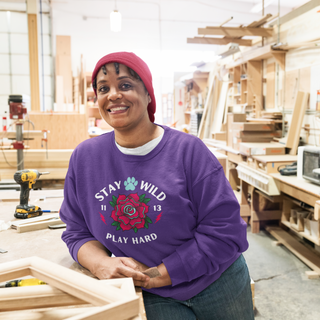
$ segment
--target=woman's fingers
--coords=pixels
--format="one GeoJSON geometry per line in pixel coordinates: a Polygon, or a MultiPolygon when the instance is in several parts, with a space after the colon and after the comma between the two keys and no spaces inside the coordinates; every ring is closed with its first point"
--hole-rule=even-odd
{"type": "Polygon", "coordinates": [[[135,270],[129,267],[125,266],[124,265],[120,272],[120,270],[119,269],[119,273],[126,277],[132,277],[134,281],[140,281],[144,282],[149,281],[150,277],[144,274],[137,270],[135,270]]]}

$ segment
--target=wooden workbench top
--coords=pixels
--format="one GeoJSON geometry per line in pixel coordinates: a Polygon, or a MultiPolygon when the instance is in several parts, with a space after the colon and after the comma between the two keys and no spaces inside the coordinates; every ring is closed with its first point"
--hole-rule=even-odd
{"type": "Polygon", "coordinates": [[[320,186],[319,186],[308,181],[304,179],[299,179],[295,176],[283,176],[279,173],[271,173],[270,175],[274,178],[297,189],[299,189],[320,198],[320,186]]]}
{"type": "Polygon", "coordinates": [[[252,156],[252,158],[262,162],[265,163],[274,162],[293,162],[297,161],[297,155],[291,155],[287,154],[285,155],[262,155],[252,156]]]}

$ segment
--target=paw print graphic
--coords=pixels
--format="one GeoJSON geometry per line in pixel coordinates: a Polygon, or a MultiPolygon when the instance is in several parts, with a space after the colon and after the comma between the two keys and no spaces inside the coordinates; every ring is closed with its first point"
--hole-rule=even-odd
{"type": "Polygon", "coordinates": [[[129,176],[127,179],[128,180],[124,182],[125,188],[128,192],[130,190],[134,191],[136,186],[137,186],[138,182],[139,181],[136,181],[134,177],[130,178],[129,176]]]}

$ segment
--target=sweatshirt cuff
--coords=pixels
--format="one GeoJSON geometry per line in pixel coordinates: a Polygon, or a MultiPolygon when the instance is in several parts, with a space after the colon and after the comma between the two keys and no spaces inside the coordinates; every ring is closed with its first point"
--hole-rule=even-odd
{"type": "Polygon", "coordinates": [[[175,286],[179,284],[184,282],[188,282],[188,276],[186,272],[183,264],[179,254],[178,254],[176,250],[174,253],[162,260],[162,261],[166,267],[170,277],[171,278],[172,286],[175,286]]]}
{"type": "Polygon", "coordinates": [[[82,239],[76,243],[72,251],[72,256],[75,261],[80,265],[81,265],[78,260],[78,256],[77,258],[78,252],[81,246],[85,244],[87,242],[92,241],[96,241],[96,239],[92,237],[93,238],[88,238],[82,239]]]}

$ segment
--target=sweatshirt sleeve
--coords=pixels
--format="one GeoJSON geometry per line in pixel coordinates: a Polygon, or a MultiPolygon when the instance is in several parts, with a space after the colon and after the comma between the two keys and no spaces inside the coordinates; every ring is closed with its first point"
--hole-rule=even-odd
{"type": "Polygon", "coordinates": [[[73,172],[74,172],[74,154],[71,158],[67,175],[65,180],[64,191],[64,200],[61,207],[60,212],[60,217],[63,222],[67,225],[66,231],[64,231],[62,235],[62,239],[66,244],[68,248],[71,255],[75,261],[79,263],[77,256],[78,251],[82,245],[91,240],[96,240],[89,230],[86,224],[81,208],[80,208],[77,196],[76,183],[73,172]]]}
{"type": "Polygon", "coordinates": [[[162,260],[167,269],[172,281],[172,286],[191,281],[203,275],[210,275],[217,272],[220,265],[230,260],[238,254],[245,251],[248,247],[246,235],[246,224],[240,216],[240,207],[231,187],[224,174],[222,166],[216,168],[203,178],[195,183],[191,191],[193,202],[197,210],[197,225],[194,231],[194,237],[180,246],[169,256],[162,260]]]}

